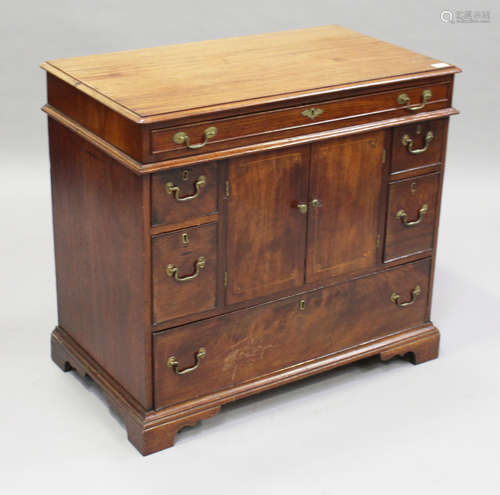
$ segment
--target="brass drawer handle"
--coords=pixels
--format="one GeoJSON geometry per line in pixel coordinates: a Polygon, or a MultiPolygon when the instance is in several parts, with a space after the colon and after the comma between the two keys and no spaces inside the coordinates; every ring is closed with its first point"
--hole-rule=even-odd
{"type": "Polygon", "coordinates": [[[182,197],[180,195],[180,187],[175,185],[171,182],[167,182],[165,187],[168,194],[173,194],[175,200],[179,202],[183,202],[187,201],[192,200],[199,196],[201,188],[205,187],[206,183],[206,179],[204,175],[200,175],[194,185],[196,191],[191,195],[186,196],[182,197]]]}
{"type": "Polygon", "coordinates": [[[179,274],[178,268],[171,264],[167,265],[166,272],[169,277],[174,277],[174,280],[178,282],[186,282],[194,279],[198,277],[200,273],[200,270],[205,268],[206,264],[206,259],[203,257],[199,257],[195,263],[195,272],[191,275],[180,277],[179,274]]]}
{"type": "Polygon", "coordinates": [[[314,208],[318,208],[322,206],[322,204],[320,200],[315,198],[311,201],[310,206],[314,208]]]}
{"type": "Polygon", "coordinates": [[[208,142],[208,140],[216,136],[218,131],[217,127],[209,127],[204,130],[204,141],[200,143],[196,144],[190,144],[190,139],[187,133],[181,131],[176,133],[173,137],[173,141],[177,144],[181,144],[185,143],[187,148],[192,150],[201,148],[205,146],[208,142]]]}
{"type": "Polygon", "coordinates": [[[421,293],[421,287],[418,285],[412,290],[411,295],[411,300],[406,302],[401,303],[400,300],[400,295],[395,292],[392,293],[390,297],[391,301],[399,307],[403,308],[411,305],[415,303],[416,299],[421,293]]]}
{"type": "Polygon", "coordinates": [[[179,375],[184,375],[190,373],[195,370],[199,367],[200,361],[202,359],[206,356],[206,349],[202,347],[196,352],[195,358],[195,364],[191,367],[180,370],[178,369],[179,363],[175,356],[170,356],[167,362],[167,366],[172,368],[175,373],[179,375]]]}
{"type": "Polygon", "coordinates": [[[405,108],[412,111],[415,111],[423,109],[428,101],[432,98],[432,91],[428,89],[422,92],[422,101],[420,104],[410,105],[410,97],[405,93],[398,95],[397,100],[398,104],[407,106],[405,108]]]}
{"type": "Polygon", "coordinates": [[[421,208],[418,211],[418,215],[417,219],[413,221],[409,221],[407,218],[407,214],[404,209],[399,210],[396,214],[396,218],[400,219],[403,224],[407,227],[411,227],[417,225],[422,221],[423,217],[428,211],[428,206],[427,204],[423,204],[421,208]]]}
{"type": "Polygon", "coordinates": [[[415,155],[420,154],[428,150],[430,144],[434,137],[433,131],[427,131],[425,138],[425,145],[423,148],[415,149],[413,147],[414,142],[407,133],[402,137],[402,141],[403,146],[407,147],[408,152],[415,155]]]}

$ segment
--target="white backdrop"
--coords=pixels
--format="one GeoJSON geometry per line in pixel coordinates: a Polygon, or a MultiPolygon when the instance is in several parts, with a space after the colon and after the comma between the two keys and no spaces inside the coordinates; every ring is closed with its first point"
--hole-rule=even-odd
{"type": "Polygon", "coordinates": [[[500,403],[498,361],[500,345],[500,275],[499,136],[498,132],[500,63],[500,31],[494,1],[456,5],[437,1],[397,2],[301,0],[206,1],[50,1],[10,2],[1,9],[0,216],[0,270],[1,362],[0,481],[4,493],[140,493],[212,494],[299,493],[325,494],[376,493],[498,493],[500,482],[500,403]],[[432,317],[442,333],[441,358],[415,367],[403,361],[363,362],[224,407],[219,415],[179,434],[175,447],[143,459],[127,441],[125,430],[108,409],[95,387],[59,370],[49,359],[49,334],[57,320],[50,201],[46,119],[39,109],[45,102],[45,79],[38,66],[43,60],[158,45],[282,30],[336,23],[463,67],[464,73],[457,75],[454,105],[463,113],[451,119],[432,317]],[[491,23],[442,23],[441,10],[490,10],[491,23]]]}

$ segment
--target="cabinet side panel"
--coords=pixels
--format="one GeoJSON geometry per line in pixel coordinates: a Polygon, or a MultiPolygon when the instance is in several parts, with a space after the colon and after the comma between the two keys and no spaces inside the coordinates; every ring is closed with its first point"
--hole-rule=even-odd
{"type": "Polygon", "coordinates": [[[152,402],[150,382],[151,366],[149,329],[145,323],[145,302],[147,298],[145,266],[148,258],[146,241],[144,236],[143,193],[142,178],[129,171],[92,145],[52,119],[49,119],[49,129],[53,206],[53,212],[59,323],[89,354],[145,407],[149,408],[152,402]]]}

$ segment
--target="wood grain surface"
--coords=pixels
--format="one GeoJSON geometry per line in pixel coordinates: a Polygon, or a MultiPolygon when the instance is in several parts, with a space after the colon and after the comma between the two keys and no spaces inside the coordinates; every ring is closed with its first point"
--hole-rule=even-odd
{"type": "Polygon", "coordinates": [[[383,207],[381,193],[384,175],[384,153],[385,135],[384,131],[371,132],[332,140],[312,145],[309,201],[316,199],[322,203],[320,207],[310,209],[308,229],[306,272],[306,281],[316,281],[362,269],[368,269],[376,264],[377,238],[379,231],[379,211],[383,207]]]}
{"type": "Polygon", "coordinates": [[[149,227],[148,208],[142,209],[143,202],[148,205],[148,188],[144,186],[144,177],[137,176],[103,153],[91,144],[53,120],[49,120],[54,233],[59,324],[123,386],[145,407],[151,406],[149,287],[149,236],[145,235],[149,227]]]}
{"type": "Polygon", "coordinates": [[[159,173],[153,175],[151,182],[152,210],[152,225],[173,224],[182,223],[198,217],[207,217],[217,213],[218,205],[217,188],[218,182],[217,163],[209,163],[193,166],[189,166],[159,173]],[[179,188],[179,195],[180,199],[196,194],[195,184],[203,176],[205,185],[199,189],[199,193],[196,198],[185,201],[178,201],[173,194],[167,193],[166,186],[169,182],[179,188]]]}
{"type": "Polygon", "coordinates": [[[296,296],[254,308],[236,312],[154,335],[155,389],[155,407],[162,407],[224,389],[272,372],[369,341],[378,337],[424,323],[430,267],[430,260],[425,260],[326,289],[319,290],[302,297],[304,309],[300,306],[301,297],[296,296]],[[179,375],[166,365],[169,356],[175,356],[183,368],[194,366],[196,352],[202,347],[206,349],[206,357],[200,360],[199,368],[186,375],[179,375]],[[421,285],[422,292],[413,305],[403,308],[397,306],[389,299],[393,291],[400,293],[403,301],[411,298],[410,294],[416,285],[421,285]]]}
{"type": "Polygon", "coordinates": [[[435,165],[440,165],[443,152],[443,136],[445,125],[445,119],[438,119],[417,123],[401,126],[394,129],[393,136],[391,171],[396,177],[408,170],[414,171],[416,169],[427,169],[435,165]],[[408,151],[408,146],[402,142],[405,135],[409,136],[413,143],[413,149],[423,149],[425,146],[425,137],[429,131],[433,133],[433,137],[428,146],[427,150],[421,153],[413,154],[408,151]]]}
{"type": "Polygon", "coordinates": [[[304,261],[305,255],[307,214],[301,214],[297,207],[297,203],[307,203],[307,188],[309,156],[307,145],[281,151],[264,153],[254,157],[230,160],[228,176],[231,192],[227,202],[227,259],[228,285],[226,293],[226,303],[231,304],[243,300],[271,294],[280,290],[301,286],[304,281],[304,261]]]}
{"type": "Polygon", "coordinates": [[[91,90],[96,99],[104,100],[111,106],[120,107],[138,118],[166,114],[188,115],[194,113],[203,113],[261,102],[283,99],[290,95],[307,94],[346,84],[371,82],[396,76],[426,72],[447,73],[460,70],[450,65],[441,70],[431,65],[442,61],[413,52],[339,26],[324,26],[314,28],[151,48],[56,60],[43,64],[43,68],[91,90]]]}
{"type": "Polygon", "coordinates": [[[153,322],[160,322],[184,315],[197,313],[214,308],[216,303],[217,244],[217,224],[213,223],[184,229],[154,237],[152,242],[153,322]],[[199,275],[194,279],[183,282],[177,281],[166,273],[166,269],[169,264],[174,265],[179,271],[179,277],[191,276],[195,271],[195,264],[199,257],[206,258],[205,268],[199,270],[199,275]]]}
{"type": "Polygon", "coordinates": [[[386,236],[384,258],[387,261],[432,249],[436,214],[436,204],[440,181],[439,173],[433,174],[391,183],[389,190],[389,196],[387,214],[386,236]],[[401,209],[407,213],[407,222],[419,220],[419,211],[423,205],[427,205],[428,209],[426,213],[422,215],[419,223],[412,226],[405,226],[397,214],[401,209]]]}

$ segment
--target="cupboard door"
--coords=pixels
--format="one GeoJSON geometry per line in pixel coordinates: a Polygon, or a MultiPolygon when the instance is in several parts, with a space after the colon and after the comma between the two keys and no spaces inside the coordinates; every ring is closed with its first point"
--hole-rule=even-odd
{"type": "Polygon", "coordinates": [[[230,195],[227,202],[227,274],[226,304],[230,304],[267,295],[279,291],[301,286],[304,282],[304,267],[307,215],[297,207],[298,203],[307,203],[308,147],[302,146],[229,160],[228,177],[230,188],[230,195]]]}
{"type": "Polygon", "coordinates": [[[311,282],[366,269],[376,264],[377,248],[384,168],[383,161],[385,134],[384,130],[339,138],[312,145],[310,180],[310,199],[307,253],[306,281],[311,282]]]}

